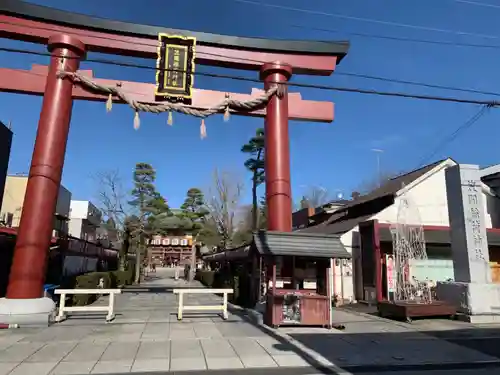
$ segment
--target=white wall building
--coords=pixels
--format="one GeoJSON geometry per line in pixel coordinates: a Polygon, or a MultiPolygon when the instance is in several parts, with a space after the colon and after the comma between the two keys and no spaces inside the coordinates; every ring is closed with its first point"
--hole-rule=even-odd
{"type": "MultiPolygon", "coordinates": [[[[353,201],[346,205],[330,210],[326,207],[328,219],[317,225],[301,230],[307,232],[341,234],[341,241],[347,249],[353,256],[352,262],[347,262],[343,268],[344,278],[341,277],[340,264],[337,264],[335,271],[335,294],[343,295],[346,300],[365,299],[374,299],[373,291],[363,291],[360,252],[359,224],[369,220],[376,220],[380,223],[395,224],[398,220],[398,208],[403,195],[406,194],[418,210],[420,220],[416,219],[416,223],[424,226],[449,227],[448,208],[445,174],[446,168],[458,164],[451,159],[446,159],[401,176],[395,177],[374,191],[353,201]]],[[[500,200],[489,186],[483,184],[483,189],[485,209],[485,224],[487,228],[495,228],[500,227],[500,200]]],[[[433,250],[428,248],[428,253],[433,250]]]]}
{"type": "Polygon", "coordinates": [[[71,200],[69,227],[69,235],[92,242],[95,242],[97,238],[97,228],[100,226],[102,217],[100,210],[89,201],[71,200]]]}

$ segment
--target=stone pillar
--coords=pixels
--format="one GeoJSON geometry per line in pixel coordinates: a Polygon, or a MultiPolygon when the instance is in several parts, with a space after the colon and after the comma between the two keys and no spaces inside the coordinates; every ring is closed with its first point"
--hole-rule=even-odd
{"type": "Polygon", "coordinates": [[[486,207],[478,165],[463,165],[450,166],[446,171],[446,182],[451,242],[455,280],[451,282],[438,282],[437,289],[437,296],[439,300],[446,301],[454,305],[460,314],[460,318],[467,321],[481,323],[500,322],[500,285],[491,283],[491,271],[489,265],[489,257],[487,235],[485,223],[486,215],[486,207]]]}
{"type": "Polygon", "coordinates": [[[35,321],[46,325],[48,316],[55,305],[50,298],[42,298],[48,253],[53,230],[54,216],[62,174],[73,102],[72,97],[73,84],[70,80],[57,78],[57,71],[62,70],[73,72],[78,69],[80,60],[85,54],[85,45],[75,38],[65,34],[52,36],[49,40],[48,49],[52,54],[46,82],[45,90],[26,191],[7,292],[7,297],[0,301],[0,322],[5,323],[35,324],[35,321]]]}
{"type": "MultiPolygon", "coordinates": [[[[288,116],[288,89],[282,97],[273,96],[268,103],[265,121],[265,144],[266,196],[268,215],[268,231],[292,232],[292,205],[290,171],[290,162],[288,116]]],[[[278,83],[286,83],[292,75],[292,68],[288,65],[277,62],[264,64],[261,70],[261,77],[264,81],[264,86],[266,90],[278,83]]]]}
{"type": "Polygon", "coordinates": [[[446,169],[446,182],[451,243],[454,266],[454,276],[456,282],[477,283],[491,283],[491,271],[489,265],[489,255],[485,220],[486,214],[485,210],[486,204],[484,200],[478,166],[461,164],[446,169]]]}

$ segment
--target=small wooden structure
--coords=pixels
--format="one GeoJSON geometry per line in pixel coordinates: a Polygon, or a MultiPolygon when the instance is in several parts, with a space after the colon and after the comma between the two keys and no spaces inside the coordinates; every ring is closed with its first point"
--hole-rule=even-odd
{"type": "Polygon", "coordinates": [[[379,316],[384,317],[404,320],[410,324],[413,318],[436,317],[441,316],[454,318],[457,313],[457,309],[452,305],[446,302],[437,300],[429,303],[422,303],[410,301],[389,301],[386,300],[378,302],[378,310],[379,316]]]}
{"type": "Polygon", "coordinates": [[[308,234],[297,232],[287,232],[261,231],[254,234],[252,244],[222,253],[205,256],[204,260],[210,262],[222,262],[227,261],[233,264],[240,262],[247,263],[248,268],[251,272],[249,293],[251,293],[254,304],[265,299],[266,305],[264,316],[264,323],[273,327],[278,327],[282,325],[301,325],[331,327],[332,288],[333,284],[332,271],[332,265],[335,259],[346,259],[351,258],[351,254],[345,250],[338,235],[308,234]]]}

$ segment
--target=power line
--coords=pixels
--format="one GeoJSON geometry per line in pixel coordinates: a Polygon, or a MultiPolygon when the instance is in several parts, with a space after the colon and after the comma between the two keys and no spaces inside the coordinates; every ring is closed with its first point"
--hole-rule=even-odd
{"type": "MultiPolygon", "coordinates": [[[[417,86],[431,88],[447,90],[466,92],[487,95],[500,96],[500,93],[480,90],[468,88],[461,88],[452,86],[432,84],[430,83],[420,82],[405,80],[397,79],[386,77],[376,76],[364,74],[347,72],[341,72],[335,71],[334,75],[348,76],[366,79],[377,80],[386,82],[404,84],[417,86]]],[[[245,58],[241,58],[241,60],[260,63],[264,64],[268,62],[260,60],[245,58]]],[[[209,55],[213,56],[224,57],[219,54],[209,53],[203,52],[204,55],[209,55]]]]}
{"type": "Polygon", "coordinates": [[[490,106],[482,106],[475,114],[464,123],[457,128],[451,133],[442,140],[432,151],[422,158],[417,168],[419,168],[426,164],[432,159],[441,151],[442,151],[443,147],[452,142],[464,131],[471,127],[489,110],[490,106]]]}
{"type": "Polygon", "coordinates": [[[500,9],[500,5],[497,5],[480,2],[476,1],[468,0],[451,0],[458,3],[483,7],[493,8],[500,9]]]}
{"type": "MultiPolygon", "coordinates": [[[[315,89],[329,91],[347,92],[371,95],[406,98],[467,104],[487,105],[493,107],[499,106],[500,102],[492,100],[462,99],[462,98],[428,95],[414,94],[402,92],[386,91],[346,87],[312,84],[288,82],[284,83],[280,82],[270,82],[281,84],[285,86],[315,89]]],[[[174,69],[161,69],[146,65],[127,63],[105,59],[88,59],[84,61],[116,66],[129,67],[155,71],[173,71],[186,73],[186,70],[174,69]]],[[[262,83],[262,80],[239,76],[220,74],[201,72],[198,71],[191,74],[216,78],[244,81],[258,83],[262,83]]],[[[37,55],[42,56],[51,56],[51,54],[43,52],[1,47],[0,51],[6,52],[37,55]]],[[[59,56],[62,58],[69,58],[66,56],[59,56]]]]}
{"type": "Polygon", "coordinates": [[[475,33],[430,27],[409,24],[390,21],[386,21],[370,18],[352,16],[336,13],[331,13],[322,11],[299,8],[283,5],[273,4],[251,0],[232,0],[239,3],[240,3],[265,7],[286,10],[293,11],[305,14],[319,15],[356,21],[399,27],[417,30],[436,32],[456,35],[477,37],[491,39],[500,39],[500,37],[492,35],[475,33]]]}
{"type": "MultiPolygon", "coordinates": [[[[448,90],[460,91],[486,95],[491,95],[498,96],[499,93],[466,88],[462,88],[431,84],[427,83],[394,79],[384,77],[364,75],[355,73],[347,73],[337,72],[336,74],[376,80],[424,87],[448,90]]],[[[227,57],[219,54],[207,52],[199,52],[196,54],[217,57],[227,57]]],[[[21,50],[11,49],[12,52],[38,54],[45,56],[50,56],[45,53],[38,53],[33,51],[27,52],[21,50]]],[[[241,60],[255,62],[262,64],[269,62],[267,61],[245,58],[238,58],[241,60]]],[[[35,29],[58,32],[57,30],[49,27],[34,27],[35,29]]],[[[219,78],[224,78],[224,77],[207,73],[197,73],[198,75],[202,75],[219,78]]],[[[96,37],[96,38],[113,41],[116,41],[116,38],[105,36],[96,37]]],[[[491,48],[495,48],[500,49],[500,46],[488,46],[484,45],[480,47],[491,48]]],[[[149,47],[152,45],[145,43],[137,43],[135,44],[149,47]]],[[[14,25],[13,23],[7,22],[0,22],[0,24],[14,25]]],[[[433,42],[435,41],[412,40],[416,42],[433,42]]],[[[318,30],[327,31],[336,31],[325,29],[321,29],[317,28],[318,30]]],[[[394,37],[398,40],[405,40],[404,38],[400,38],[394,37]]],[[[467,45],[471,46],[479,47],[479,45],[467,45]]],[[[361,34],[359,35],[371,36],[367,34],[361,34]]],[[[10,52],[6,48],[4,52],[10,52]]],[[[387,38],[381,36],[381,38],[387,38]]],[[[386,37],[393,39],[392,37],[386,37]]],[[[375,37],[380,37],[378,36],[372,36],[375,37]]]]}
{"type": "Polygon", "coordinates": [[[452,42],[436,40],[413,38],[402,37],[381,35],[377,34],[356,32],[347,32],[342,30],[308,26],[302,25],[291,24],[290,26],[303,29],[320,31],[325,32],[337,34],[343,34],[360,37],[375,39],[388,40],[392,41],[428,44],[437,45],[449,46],[454,47],[465,47],[487,49],[500,49],[500,45],[479,44],[475,43],[452,42]]]}
{"type": "Polygon", "coordinates": [[[424,87],[431,88],[447,90],[458,91],[473,93],[487,95],[500,96],[500,93],[496,92],[492,92],[466,88],[460,88],[451,86],[431,84],[429,83],[420,82],[404,80],[385,77],[375,76],[363,74],[344,72],[335,72],[335,75],[341,75],[374,80],[378,80],[391,83],[395,83],[411,85],[424,87]]]}

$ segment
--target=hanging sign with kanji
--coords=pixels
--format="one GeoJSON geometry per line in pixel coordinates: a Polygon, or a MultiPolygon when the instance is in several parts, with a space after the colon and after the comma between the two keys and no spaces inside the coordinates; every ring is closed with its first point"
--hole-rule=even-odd
{"type": "Polygon", "coordinates": [[[196,38],[164,34],[159,34],[159,40],[156,81],[156,96],[175,102],[185,102],[190,100],[192,95],[192,88],[194,80],[193,74],[195,69],[195,52],[196,38]]]}

